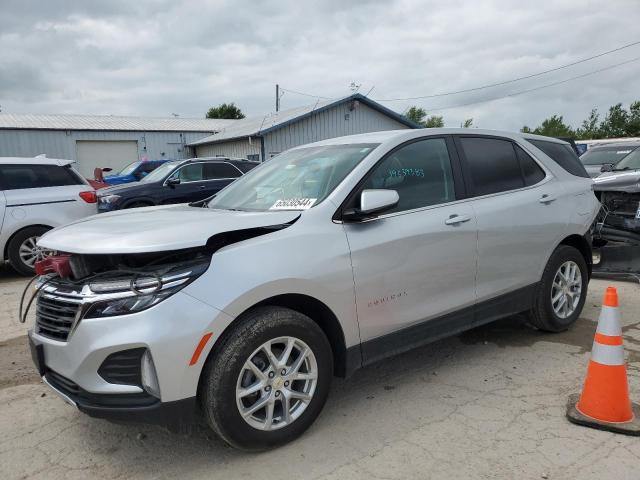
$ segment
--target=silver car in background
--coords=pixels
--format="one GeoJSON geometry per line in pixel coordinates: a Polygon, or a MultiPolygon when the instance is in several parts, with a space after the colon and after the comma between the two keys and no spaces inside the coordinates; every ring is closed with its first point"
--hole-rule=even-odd
{"type": "Polygon", "coordinates": [[[208,200],[196,204],[154,207],[105,214],[48,232],[38,243],[46,248],[70,254],[70,275],[47,274],[40,279],[36,323],[30,334],[33,358],[45,382],[79,410],[96,417],[180,425],[202,417],[229,445],[248,450],[259,450],[286,443],[306,431],[325,404],[333,375],[346,376],[366,364],[503,317],[526,311],[533,326],[552,332],[565,330],[577,320],[585,301],[591,262],[589,230],[599,208],[590,179],[575,154],[566,154],[567,143],[545,137],[469,129],[427,129],[382,132],[336,138],[292,149],[265,162],[208,200]]]}
{"type": "Polygon", "coordinates": [[[625,141],[627,142],[609,143],[592,147],[579,158],[581,160],[590,176],[594,178],[605,172],[615,171],[618,164],[624,160],[631,162],[640,155],[640,141],[625,141]]]}
{"type": "Polygon", "coordinates": [[[72,166],[72,160],[53,159],[42,157],[29,158],[17,157],[0,157],[0,260],[8,261],[14,269],[23,275],[33,275],[35,262],[43,257],[47,253],[37,246],[37,240],[48,230],[97,213],[95,191],[88,183],[72,166]]]}

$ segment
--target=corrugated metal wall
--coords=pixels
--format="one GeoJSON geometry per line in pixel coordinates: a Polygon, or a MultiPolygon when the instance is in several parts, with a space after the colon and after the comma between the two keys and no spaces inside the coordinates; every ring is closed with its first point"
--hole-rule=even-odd
{"type": "Polygon", "coordinates": [[[378,131],[400,129],[407,129],[407,126],[361,103],[350,111],[351,102],[347,102],[325,111],[321,112],[265,135],[265,154],[267,158],[290,148],[300,145],[335,137],[378,131]]]}
{"type": "MultiPolygon", "coordinates": [[[[403,129],[410,128],[405,125],[384,114],[377,111],[362,103],[358,103],[354,109],[350,110],[351,102],[347,102],[316,114],[278,129],[264,136],[265,150],[265,155],[267,159],[276,154],[296,146],[335,137],[386,130],[403,129]]],[[[196,156],[201,157],[207,156],[224,155],[242,158],[252,155],[260,154],[260,142],[259,138],[253,138],[251,144],[247,139],[204,145],[196,147],[196,156]]]]}
{"type": "Polygon", "coordinates": [[[249,139],[245,139],[214,144],[209,144],[195,147],[197,157],[205,157],[222,155],[239,158],[247,158],[248,155],[260,155],[261,147],[261,142],[260,138],[252,138],[250,142],[249,139]]]}
{"type": "MultiPolygon", "coordinates": [[[[211,134],[213,132],[138,132],[116,131],[71,131],[49,130],[18,130],[2,129],[0,133],[0,156],[16,156],[29,157],[44,153],[49,157],[76,160],[76,140],[118,141],[127,140],[135,140],[138,144],[139,158],[157,159],[164,158],[187,158],[193,155],[190,148],[185,146],[185,144],[201,139],[211,134]]],[[[91,169],[99,165],[92,165],[91,169]]]]}

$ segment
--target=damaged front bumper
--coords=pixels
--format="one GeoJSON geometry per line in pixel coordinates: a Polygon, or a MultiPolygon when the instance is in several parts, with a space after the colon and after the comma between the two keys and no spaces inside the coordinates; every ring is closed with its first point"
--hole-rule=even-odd
{"type": "Polygon", "coordinates": [[[596,276],[619,276],[637,279],[640,274],[640,171],[617,173],[613,172],[595,179],[594,190],[601,203],[602,207],[594,225],[593,240],[594,253],[593,270],[596,276]]]}

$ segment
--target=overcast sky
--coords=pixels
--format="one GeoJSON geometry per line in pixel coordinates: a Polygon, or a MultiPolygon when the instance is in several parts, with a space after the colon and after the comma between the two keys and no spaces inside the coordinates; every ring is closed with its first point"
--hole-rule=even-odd
{"type": "MultiPolygon", "coordinates": [[[[240,1],[150,0],[15,1],[0,0],[0,107],[4,113],[77,113],[152,116],[202,117],[209,106],[234,101],[248,115],[261,115],[274,110],[275,83],[292,90],[333,98],[348,95],[352,80],[373,99],[405,98],[472,88],[543,71],[640,40],[640,0],[527,2],[503,1],[444,2],[409,0],[240,1]]],[[[382,102],[400,113],[412,104],[445,116],[446,126],[458,126],[464,118],[473,117],[475,126],[516,130],[524,124],[534,126],[553,113],[563,114],[570,123],[577,124],[595,107],[603,111],[613,103],[640,100],[640,61],[550,88],[500,100],[440,111],[445,108],[530,89],[640,57],[640,44],[593,61],[528,80],[465,94],[410,101],[382,102]]],[[[282,109],[315,103],[313,98],[286,92],[282,98],[282,109]]]]}

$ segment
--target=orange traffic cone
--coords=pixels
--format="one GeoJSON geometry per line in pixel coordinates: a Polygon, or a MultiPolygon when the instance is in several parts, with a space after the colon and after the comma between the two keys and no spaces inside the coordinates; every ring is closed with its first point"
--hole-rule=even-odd
{"type": "Polygon", "coordinates": [[[598,323],[586,377],[581,395],[571,395],[567,408],[567,416],[570,421],[595,428],[633,435],[640,435],[640,409],[630,401],[626,370],[617,290],[613,287],[608,287],[605,294],[602,308],[598,323]]]}

